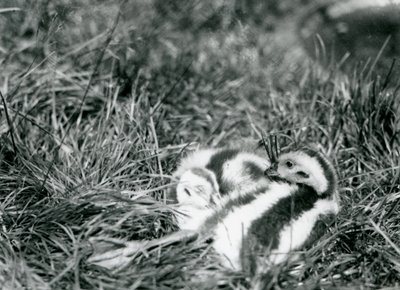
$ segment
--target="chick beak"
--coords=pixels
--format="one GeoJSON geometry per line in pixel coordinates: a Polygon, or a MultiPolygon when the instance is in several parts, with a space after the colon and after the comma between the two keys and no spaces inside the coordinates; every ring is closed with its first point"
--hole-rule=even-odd
{"type": "Polygon", "coordinates": [[[274,177],[279,176],[277,169],[279,169],[276,167],[278,167],[276,163],[274,164],[273,164],[268,168],[264,171],[264,175],[266,175],[270,177],[274,177]]]}

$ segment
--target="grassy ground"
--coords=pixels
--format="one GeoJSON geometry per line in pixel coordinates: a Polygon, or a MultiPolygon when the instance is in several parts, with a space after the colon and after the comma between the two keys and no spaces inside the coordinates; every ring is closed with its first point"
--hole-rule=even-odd
{"type": "Polygon", "coordinates": [[[196,144],[218,146],[259,139],[261,133],[282,133],[282,143],[296,142],[317,143],[334,161],[340,180],[342,209],[337,222],[324,237],[305,253],[302,261],[277,268],[270,288],[309,289],[375,289],[400,286],[400,245],[399,92],[385,86],[385,76],[371,80],[355,67],[353,75],[344,76],[333,67],[325,71],[308,60],[294,36],[293,20],[306,1],[210,1],[147,0],[125,1],[119,14],[120,2],[91,0],[24,1],[2,1],[0,8],[0,89],[3,97],[0,106],[0,289],[247,289],[249,280],[244,273],[230,273],[222,268],[206,241],[152,248],[136,257],[130,266],[118,272],[110,272],[86,262],[92,251],[88,240],[94,237],[108,237],[131,240],[158,238],[177,229],[173,215],[175,206],[166,202],[166,192],[173,182],[170,177],[181,155],[196,144]],[[18,11],[1,11],[6,7],[18,7],[18,11]]]}

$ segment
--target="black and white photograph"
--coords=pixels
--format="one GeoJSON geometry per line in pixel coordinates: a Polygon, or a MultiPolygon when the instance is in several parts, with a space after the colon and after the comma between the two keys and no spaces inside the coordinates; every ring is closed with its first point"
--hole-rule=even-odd
{"type": "Polygon", "coordinates": [[[284,289],[307,290],[400,290],[400,0],[0,0],[0,290],[129,290],[279,290],[284,289]]]}

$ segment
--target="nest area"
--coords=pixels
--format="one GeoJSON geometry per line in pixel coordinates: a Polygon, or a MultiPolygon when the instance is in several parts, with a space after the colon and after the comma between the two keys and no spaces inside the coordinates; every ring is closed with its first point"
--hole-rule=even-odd
{"type": "Polygon", "coordinates": [[[242,145],[243,140],[259,140],[264,136],[280,134],[283,144],[314,144],[330,157],[338,173],[342,209],[335,224],[310,250],[303,252],[301,261],[276,268],[267,283],[267,288],[372,288],[397,287],[400,278],[399,221],[400,176],[399,171],[399,100],[396,88],[398,64],[385,66],[384,72],[367,69],[346,57],[339,68],[336,62],[322,67],[309,58],[296,33],[299,11],[309,9],[310,0],[261,1],[255,0],[213,1],[189,1],[184,5],[178,0],[129,1],[67,0],[47,1],[6,0],[0,5],[0,90],[3,96],[0,102],[0,284],[4,289],[246,289],[251,282],[245,273],[230,272],[222,267],[206,241],[157,245],[137,254],[127,266],[115,272],[87,263],[92,251],[89,240],[122,241],[155,240],[177,230],[175,218],[176,208],[166,198],[166,193],[174,184],[171,175],[182,155],[198,144],[206,146],[242,145]],[[342,66],[349,65],[344,75],[342,66]]]}

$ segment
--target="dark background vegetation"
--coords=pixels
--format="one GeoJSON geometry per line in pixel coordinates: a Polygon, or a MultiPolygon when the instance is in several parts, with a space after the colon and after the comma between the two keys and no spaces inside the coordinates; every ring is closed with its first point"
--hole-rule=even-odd
{"type": "Polygon", "coordinates": [[[375,289],[399,286],[400,269],[399,224],[400,179],[399,162],[399,93],[395,86],[387,87],[386,75],[371,77],[356,67],[346,76],[334,66],[323,68],[309,59],[296,36],[298,16],[311,1],[268,1],[246,0],[226,1],[130,0],[122,2],[107,0],[3,1],[0,8],[17,7],[15,11],[0,12],[0,89],[3,96],[0,107],[0,286],[6,289],[247,289],[250,278],[243,273],[232,273],[223,269],[205,241],[154,248],[138,254],[130,266],[118,272],[109,271],[85,262],[92,251],[88,240],[92,237],[108,237],[131,240],[158,238],[177,229],[173,216],[175,206],[166,202],[166,191],[172,182],[170,176],[183,153],[199,144],[206,146],[238,145],[245,140],[258,140],[262,134],[281,132],[283,145],[292,142],[317,144],[333,160],[339,176],[342,208],[337,221],[320,241],[304,254],[303,260],[277,268],[270,287],[309,289],[375,289]]]}

